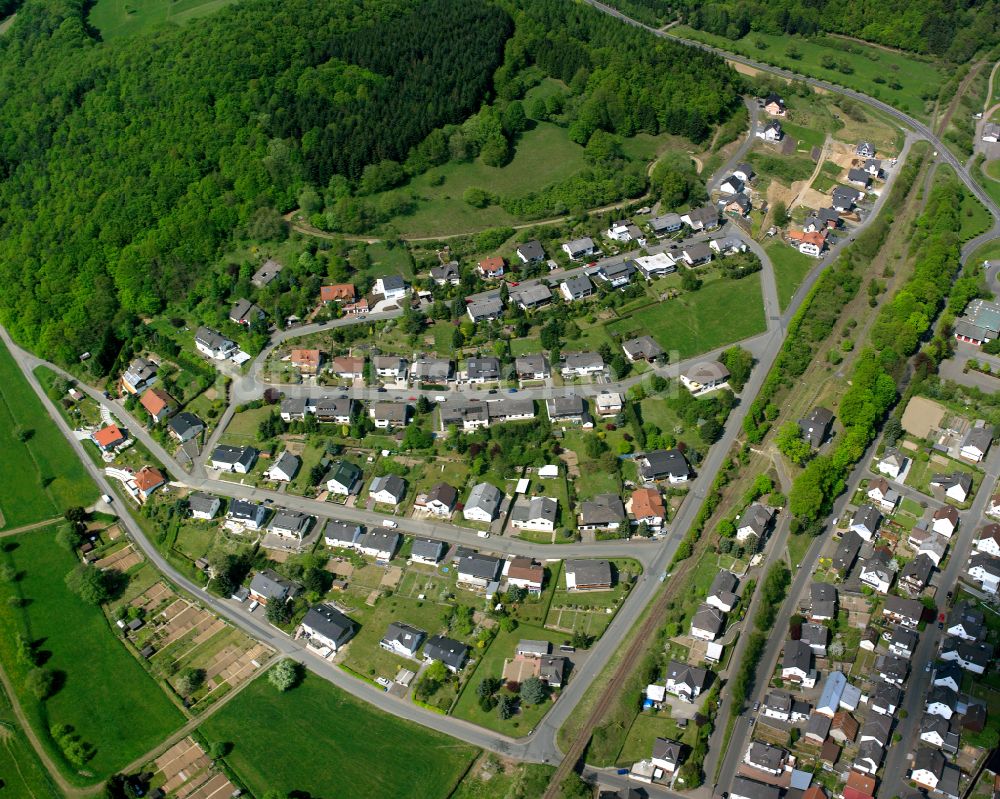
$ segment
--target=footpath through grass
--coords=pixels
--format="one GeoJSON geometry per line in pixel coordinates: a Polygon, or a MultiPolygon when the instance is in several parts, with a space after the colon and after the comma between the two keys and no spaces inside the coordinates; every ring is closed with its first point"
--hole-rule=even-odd
{"type": "Polygon", "coordinates": [[[17,571],[16,581],[0,583],[0,659],[12,682],[26,716],[69,779],[85,785],[108,776],[151,749],[184,721],[184,716],[117,638],[101,610],[85,603],[66,587],[65,576],[79,563],[75,555],[55,543],[55,526],[5,539],[2,562],[17,571]],[[81,777],[65,759],[59,746],[50,735],[51,727],[67,724],[80,741],[93,747],[94,753],[81,769],[93,776],[81,777]],[[56,676],[54,694],[42,702],[28,688],[28,675],[34,665],[18,654],[17,636],[24,636],[32,645],[38,663],[56,676]],[[14,607],[10,601],[19,596],[23,607],[14,607]]]}
{"type": "Polygon", "coordinates": [[[59,516],[68,506],[87,505],[97,499],[97,489],[69,445],[51,419],[5,346],[0,343],[0,449],[3,453],[0,463],[0,514],[0,529],[10,529],[59,516]]]}
{"type": "Polygon", "coordinates": [[[817,261],[813,258],[805,255],[785,243],[774,239],[766,245],[765,249],[772,262],[774,269],[780,308],[783,312],[787,308],[796,291],[817,261]]]}
{"type": "Polygon", "coordinates": [[[262,796],[269,791],[306,796],[406,797],[410,799],[442,799],[449,797],[479,750],[460,741],[388,715],[352,697],[321,678],[308,674],[299,686],[281,694],[264,678],[259,678],[199,728],[209,743],[220,741],[233,744],[225,760],[255,796],[262,796]]]}

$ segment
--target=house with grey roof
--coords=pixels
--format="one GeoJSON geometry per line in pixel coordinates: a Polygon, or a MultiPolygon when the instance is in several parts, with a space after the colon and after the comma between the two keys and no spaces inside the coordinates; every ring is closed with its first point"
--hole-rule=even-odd
{"type": "Polygon", "coordinates": [[[476,552],[466,551],[458,560],[456,564],[457,579],[458,583],[477,588],[485,588],[491,583],[498,580],[502,569],[503,562],[499,559],[476,552]]]}
{"type": "Polygon", "coordinates": [[[573,591],[610,590],[613,584],[613,578],[611,566],[608,560],[586,559],[578,559],[574,560],[566,560],[564,564],[564,572],[567,590],[573,591]]]}
{"type": "Polygon", "coordinates": [[[362,534],[361,526],[355,524],[329,518],[325,523],[322,534],[324,542],[327,546],[348,549],[356,549],[362,534]]]}
{"type": "Polygon", "coordinates": [[[651,363],[664,356],[665,353],[662,347],[651,337],[647,335],[626,340],[622,344],[623,351],[629,361],[634,362],[641,360],[651,363]]]}
{"type": "Polygon", "coordinates": [[[929,482],[931,487],[940,489],[946,497],[960,503],[965,503],[973,486],[973,481],[970,474],[957,470],[950,474],[934,474],[929,482]]]}
{"type": "Polygon", "coordinates": [[[706,603],[724,612],[730,612],[737,603],[739,599],[735,592],[738,586],[738,579],[733,573],[726,570],[720,570],[716,575],[709,589],[706,603]]]}
{"type": "Polygon", "coordinates": [[[444,559],[448,549],[448,544],[442,541],[426,538],[416,537],[413,541],[411,548],[410,559],[415,562],[436,566],[444,559]]]}
{"type": "Polygon", "coordinates": [[[694,667],[682,662],[672,660],[668,663],[666,671],[665,688],[667,692],[686,702],[694,702],[707,686],[708,680],[708,672],[704,669],[694,667]]]}
{"type": "Polygon", "coordinates": [[[783,773],[788,762],[788,752],[780,747],[772,746],[761,741],[751,741],[749,746],[744,756],[743,762],[752,768],[775,775],[779,775],[783,773]]]}
{"type": "Polygon", "coordinates": [[[737,523],[736,540],[742,542],[747,540],[754,535],[759,543],[764,539],[771,525],[774,515],[773,511],[760,503],[755,502],[746,508],[740,516],[737,523]]]}
{"type": "Polygon", "coordinates": [[[858,508],[852,518],[851,522],[850,529],[858,534],[865,542],[871,542],[876,534],[883,517],[880,511],[870,504],[865,504],[858,508]]]}
{"type": "Polygon", "coordinates": [[[430,636],[424,645],[423,656],[428,662],[439,661],[451,672],[458,673],[464,665],[468,657],[468,646],[456,640],[441,636],[430,636]]]}
{"type": "Polygon", "coordinates": [[[587,351],[585,352],[573,352],[563,353],[561,372],[564,377],[577,377],[588,376],[603,372],[604,368],[603,358],[596,352],[587,351]]]}
{"type": "Polygon", "coordinates": [[[258,288],[262,288],[266,286],[276,279],[283,269],[283,265],[279,262],[273,259],[268,259],[264,263],[254,274],[251,279],[251,283],[258,288]]]}
{"type": "Polygon", "coordinates": [[[241,532],[245,530],[260,530],[268,513],[268,507],[263,504],[241,499],[232,499],[227,510],[225,526],[235,532],[241,532]]]}
{"type": "Polygon", "coordinates": [[[406,493],[406,481],[400,476],[393,474],[375,477],[369,487],[369,495],[376,503],[395,506],[402,501],[406,493]]]}
{"type": "Polygon", "coordinates": [[[290,453],[286,449],[269,467],[265,473],[265,477],[273,481],[286,482],[292,481],[298,473],[301,467],[302,462],[300,458],[290,453]]]}
{"type": "Polygon", "coordinates": [[[450,516],[457,503],[458,493],[454,487],[444,482],[438,482],[426,495],[424,501],[424,507],[430,512],[439,517],[446,518],[450,516]]]}
{"type": "Polygon", "coordinates": [[[377,356],[373,358],[373,366],[378,377],[387,377],[397,381],[407,378],[409,368],[409,364],[406,359],[395,356],[377,356]]]}
{"type": "Polygon", "coordinates": [[[280,416],[285,421],[303,420],[307,414],[308,399],[304,397],[286,397],[281,399],[280,408],[280,416]]]}
{"type": "Polygon", "coordinates": [[[393,622],[388,625],[385,634],[379,643],[380,647],[394,654],[404,657],[414,657],[426,635],[424,631],[403,622],[393,622]]]}
{"type": "Polygon", "coordinates": [[[155,383],[157,379],[158,364],[151,360],[144,357],[136,357],[122,374],[121,379],[122,386],[130,393],[138,394],[155,383]]]}
{"type": "Polygon", "coordinates": [[[537,263],[545,260],[546,255],[543,247],[538,239],[533,239],[518,246],[515,251],[516,254],[523,264],[537,263]]]}
{"type": "Polygon", "coordinates": [[[961,444],[960,453],[961,457],[977,463],[984,459],[992,443],[993,435],[993,427],[983,422],[977,422],[977,426],[972,427],[967,433],[961,444]]]}
{"type": "Polygon", "coordinates": [[[713,606],[706,603],[699,606],[692,619],[690,627],[691,636],[698,639],[708,641],[715,641],[723,631],[725,624],[725,613],[713,606]]]}
{"type": "Polygon", "coordinates": [[[837,588],[833,584],[821,582],[813,582],[810,587],[810,606],[808,614],[810,620],[820,622],[834,619],[837,615],[838,593],[837,588]]]}
{"type": "Polygon", "coordinates": [[[598,253],[599,249],[591,237],[582,237],[562,244],[561,249],[568,255],[571,260],[579,260],[585,257],[598,253]]]}
{"type": "Polygon", "coordinates": [[[530,355],[520,356],[515,359],[515,372],[520,380],[540,380],[547,379],[551,374],[549,364],[546,358],[543,354],[534,354],[530,355]]]}
{"type": "Polygon", "coordinates": [[[556,396],[546,399],[546,409],[551,422],[561,422],[584,423],[590,420],[585,399],[580,396],[575,395],[571,396],[556,396]]]}
{"type": "Polygon", "coordinates": [[[803,419],[798,422],[803,438],[814,448],[819,448],[825,441],[830,431],[834,418],[833,413],[824,407],[817,406],[803,419]]]}
{"type": "Polygon", "coordinates": [[[679,214],[675,213],[669,213],[651,218],[648,223],[650,229],[653,234],[661,238],[677,231],[681,229],[684,224],[679,214]]]}
{"type": "Polygon", "coordinates": [[[683,454],[677,449],[669,450],[654,450],[637,456],[636,461],[640,478],[649,481],[667,480],[671,483],[686,483],[690,474],[690,468],[683,454]]]}
{"type": "Polygon", "coordinates": [[[237,345],[231,340],[222,335],[217,331],[203,326],[196,329],[194,340],[197,350],[208,357],[217,360],[224,360],[232,356],[237,350],[237,345]]]}
{"type": "Polygon", "coordinates": [[[219,497],[200,492],[195,492],[188,496],[187,501],[192,518],[200,520],[211,520],[217,515],[221,507],[221,500],[219,497]]]}
{"type": "Polygon", "coordinates": [[[205,429],[205,425],[198,417],[191,413],[187,412],[181,412],[169,419],[167,423],[167,428],[170,435],[182,444],[200,435],[205,429]]]}
{"type": "Polygon", "coordinates": [[[500,380],[500,362],[498,358],[492,357],[476,357],[470,358],[466,361],[466,371],[467,381],[471,384],[481,384],[487,382],[492,382],[500,380]]]}
{"type": "Polygon", "coordinates": [[[211,460],[212,468],[222,471],[244,474],[249,473],[256,462],[259,453],[254,447],[236,447],[225,445],[219,445],[212,451],[211,460]]]}
{"type": "Polygon", "coordinates": [[[579,506],[579,530],[584,531],[614,531],[620,529],[626,520],[626,515],[624,505],[620,497],[614,494],[601,494],[595,496],[591,499],[582,501],[579,506]]]}
{"type": "Polygon", "coordinates": [[[296,637],[304,638],[308,647],[326,657],[331,657],[353,637],[356,629],[354,622],[330,604],[318,604],[308,610],[301,623],[296,637]]]}
{"type": "Polygon", "coordinates": [[[272,519],[268,526],[268,532],[281,537],[302,540],[315,518],[302,512],[287,509],[279,508],[272,519]]]}
{"type": "Polygon", "coordinates": [[[719,226],[719,215],[718,210],[712,203],[707,205],[694,209],[681,216],[681,220],[694,231],[708,230],[713,229],[719,226]]]}
{"type": "Polygon", "coordinates": [[[355,401],[347,397],[318,398],[310,408],[318,421],[339,424],[350,424],[353,412],[356,405],[355,401]]]}
{"type": "Polygon", "coordinates": [[[388,429],[394,427],[403,427],[407,425],[410,419],[411,407],[405,402],[379,401],[372,404],[368,411],[377,429],[388,429]]]}
{"type": "Polygon", "coordinates": [[[359,494],[363,481],[363,472],[357,465],[345,460],[335,462],[326,477],[327,490],[331,493],[344,496],[359,494]]]}
{"type": "Polygon", "coordinates": [[[597,277],[613,288],[619,288],[629,283],[632,276],[637,272],[637,267],[634,262],[630,260],[614,263],[606,263],[601,266],[597,272],[597,277]]]}
{"type": "Polygon", "coordinates": [[[492,484],[485,482],[481,482],[473,487],[463,507],[463,519],[490,524],[498,515],[503,496],[502,492],[492,484]]]}
{"type": "Polygon", "coordinates": [[[415,360],[409,370],[411,379],[415,382],[424,382],[442,384],[454,381],[454,366],[451,360],[438,358],[423,357],[415,360]]]}
{"type": "Polygon", "coordinates": [[[742,776],[737,776],[733,780],[730,790],[730,799],[779,799],[781,792],[777,787],[742,776]]]}
{"type": "Polygon", "coordinates": [[[584,273],[567,277],[560,285],[560,291],[567,302],[577,301],[592,296],[594,292],[593,285],[588,277],[584,273]]]}
{"type": "Polygon", "coordinates": [[[437,286],[451,285],[456,286],[460,284],[461,278],[458,261],[451,261],[437,266],[431,267],[430,272],[431,277],[437,286]]]}
{"type": "Polygon", "coordinates": [[[263,310],[246,298],[241,298],[235,302],[231,308],[229,316],[230,321],[240,325],[249,326],[254,322],[263,319],[265,315],[263,310]]]}
{"type": "Polygon", "coordinates": [[[297,582],[283,577],[272,569],[264,569],[254,575],[249,586],[250,597],[264,605],[272,602],[284,603],[298,595],[302,590],[302,586],[297,582]]]}
{"type": "Polygon", "coordinates": [[[513,528],[521,530],[550,531],[554,530],[558,515],[558,504],[556,499],[547,497],[528,497],[521,495],[515,501],[510,514],[510,523],[513,528]]]}
{"type": "Polygon", "coordinates": [[[438,409],[442,431],[453,425],[467,431],[487,427],[490,423],[489,407],[486,403],[476,399],[465,401],[458,399],[439,404],[438,409]]]}
{"type": "Polygon", "coordinates": [[[552,293],[548,285],[541,281],[534,281],[525,281],[509,288],[508,301],[517,305],[523,310],[530,310],[543,307],[552,301],[552,293]]]}

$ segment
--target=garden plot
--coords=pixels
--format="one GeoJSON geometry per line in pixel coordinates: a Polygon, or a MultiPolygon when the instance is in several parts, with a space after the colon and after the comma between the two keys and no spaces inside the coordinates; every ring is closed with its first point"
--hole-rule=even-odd
{"type": "Polygon", "coordinates": [[[107,569],[115,569],[123,573],[142,562],[142,556],[134,547],[131,542],[123,547],[105,556],[94,563],[97,568],[103,571],[107,569]]]}
{"type": "Polygon", "coordinates": [[[172,794],[182,799],[212,799],[232,796],[237,790],[225,775],[214,770],[213,763],[198,743],[189,737],[175,745],[155,761],[157,770],[153,776],[151,784],[160,788],[167,794],[172,794]]]}

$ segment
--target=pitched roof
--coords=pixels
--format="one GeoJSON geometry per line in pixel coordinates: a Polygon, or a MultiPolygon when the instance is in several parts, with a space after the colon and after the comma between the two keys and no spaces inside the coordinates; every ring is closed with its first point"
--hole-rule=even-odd
{"type": "Polygon", "coordinates": [[[172,397],[164,390],[159,387],[153,387],[144,392],[140,399],[140,403],[151,415],[156,416],[166,410],[171,406],[176,404],[172,397]]]}
{"type": "Polygon", "coordinates": [[[442,662],[446,665],[456,669],[460,668],[465,661],[469,648],[464,644],[453,639],[441,636],[431,636],[425,643],[423,652],[425,657],[442,662]]]}
{"type": "Polygon", "coordinates": [[[633,493],[631,499],[632,514],[637,518],[654,517],[666,518],[666,509],[662,498],[658,491],[652,488],[638,488],[633,493]]]}
{"type": "Polygon", "coordinates": [[[164,475],[154,467],[146,465],[141,468],[134,476],[134,481],[137,487],[140,491],[147,492],[160,485],[166,482],[164,475]]]}
{"type": "Polygon", "coordinates": [[[117,425],[111,424],[99,430],[92,434],[94,441],[104,449],[116,443],[125,439],[124,433],[117,425]]]}

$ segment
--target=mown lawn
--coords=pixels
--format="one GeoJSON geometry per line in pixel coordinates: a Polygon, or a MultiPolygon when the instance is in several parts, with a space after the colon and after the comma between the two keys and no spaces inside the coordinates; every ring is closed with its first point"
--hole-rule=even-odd
{"type": "Polygon", "coordinates": [[[625,319],[609,324],[608,330],[625,338],[635,335],[650,334],[672,356],[685,358],[762,333],[766,328],[759,272],[738,280],[730,280],[715,276],[709,278],[699,290],[646,308],[625,319]]]}
{"type": "MultiPolygon", "coordinates": [[[[54,543],[55,527],[10,537],[3,559],[21,575],[17,582],[0,584],[0,658],[14,684],[20,702],[33,727],[58,762],[64,763],[58,746],[48,735],[53,725],[70,725],[81,740],[95,747],[94,756],[84,766],[92,776],[81,780],[86,784],[111,774],[149,750],[183,722],[183,715],[117,638],[101,610],[85,603],[67,589],[64,578],[77,564],[76,556],[54,543]],[[18,634],[26,635],[34,644],[45,667],[56,674],[58,690],[42,704],[27,690],[26,679],[30,666],[17,657],[15,639],[18,634]],[[15,595],[28,600],[22,608],[13,607],[8,600],[15,595]]],[[[67,762],[64,770],[68,778],[81,781],[67,762]]]]}
{"type": "Polygon", "coordinates": [[[88,20],[90,24],[97,28],[104,40],[138,34],[154,28],[168,22],[182,23],[192,19],[210,14],[229,4],[233,0],[97,0],[90,13],[88,20]]]}
{"type": "Polygon", "coordinates": [[[641,713],[635,718],[615,763],[627,766],[640,760],[649,758],[652,751],[653,744],[657,738],[665,738],[680,741],[683,731],[669,715],[667,710],[655,714],[647,712],[641,713]]]}
{"type": "Polygon", "coordinates": [[[783,312],[793,297],[796,291],[810,271],[816,265],[817,260],[801,253],[786,243],[774,239],[766,245],[765,249],[773,265],[777,287],[780,308],[783,312]]]}
{"type": "Polygon", "coordinates": [[[209,742],[226,741],[234,746],[225,761],[258,797],[270,791],[306,796],[409,797],[413,799],[442,799],[450,795],[478,750],[462,742],[383,713],[368,704],[355,699],[321,678],[308,674],[300,686],[281,694],[263,678],[257,680],[199,728],[209,742]]]}
{"type": "Polygon", "coordinates": [[[670,33],[685,38],[705,42],[714,46],[799,73],[855,89],[884,101],[921,119],[927,119],[922,94],[936,96],[945,78],[944,72],[938,64],[897,51],[887,50],[852,41],[848,42],[828,36],[802,37],[754,32],[741,39],[734,41],[682,25],[672,29],[670,33]],[[847,61],[853,70],[850,74],[822,66],[823,57],[832,57],[836,62],[847,61]],[[802,56],[797,59],[788,58],[787,51],[793,44],[802,56]],[[895,79],[901,88],[891,89],[888,84],[895,79]],[[857,52],[847,52],[846,47],[854,48],[857,52]]]}
{"type": "Polygon", "coordinates": [[[97,498],[96,486],[89,478],[83,466],[51,419],[5,346],[0,345],[0,448],[4,452],[0,462],[0,483],[4,488],[0,495],[0,527],[13,528],[61,515],[68,506],[88,505],[97,498]]]}

